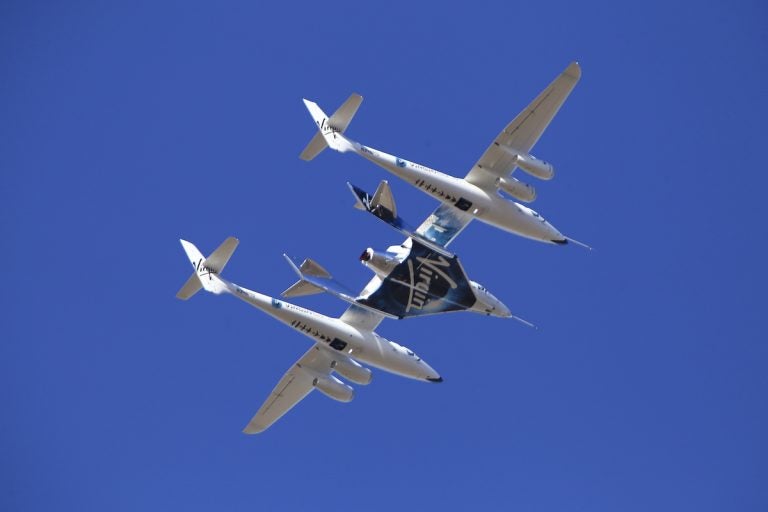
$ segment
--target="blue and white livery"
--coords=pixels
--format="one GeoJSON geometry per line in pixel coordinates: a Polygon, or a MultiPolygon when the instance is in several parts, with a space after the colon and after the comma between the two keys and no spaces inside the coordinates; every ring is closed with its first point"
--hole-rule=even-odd
{"type": "MultiPolygon", "coordinates": [[[[354,304],[339,318],[333,318],[245,288],[223,279],[220,274],[240,241],[230,236],[206,259],[191,242],[180,241],[194,269],[193,273],[176,295],[178,299],[186,300],[202,289],[215,294],[229,294],[253,306],[313,340],[311,348],[287,371],[258,411],[244,429],[245,433],[252,434],[261,432],[268,428],[314,389],[338,401],[350,402],[354,395],[353,388],[339,379],[336,374],[353,383],[365,385],[371,381],[372,373],[362,363],[405,377],[426,382],[442,382],[441,376],[411,350],[377,334],[375,330],[384,317],[381,313],[354,304]]],[[[322,269],[314,268],[311,272],[322,273],[322,269]]]]}
{"type": "Polygon", "coordinates": [[[548,243],[563,244],[574,240],[562,234],[534,210],[500,195],[500,191],[520,201],[531,202],[536,198],[536,190],[531,186],[511,176],[518,167],[538,179],[549,180],[554,176],[554,166],[531,155],[531,150],[569,95],[581,76],[581,70],[577,62],[573,62],[510,123],[502,131],[463,179],[454,177],[430,168],[361,144],[348,138],[344,133],[362,101],[361,95],[352,94],[330,118],[313,101],[303,100],[319,130],[300,155],[302,160],[310,161],[327,147],[340,152],[353,152],[382,167],[442,203],[436,214],[443,218],[453,215],[460,219],[459,224],[465,225],[472,220],[476,219],[509,232],[528,238],[548,243]]]}

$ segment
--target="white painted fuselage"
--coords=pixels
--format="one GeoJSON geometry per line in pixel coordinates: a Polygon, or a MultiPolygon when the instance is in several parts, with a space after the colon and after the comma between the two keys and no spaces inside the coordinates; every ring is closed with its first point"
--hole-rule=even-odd
{"type": "Polygon", "coordinates": [[[359,330],[337,318],[332,318],[287,302],[244,288],[229,282],[213,274],[211,278],[219,280],[223,286],[221,290],[231,294],[257,308],[316,342],[324,345],[332,351],[337,351],[351,358],[388,372],[413,379],[441,383],[442,379],[436,371],[409,349],[386,339],[372,331],[359,330]]]}
{"type": "Polygon", "coordinates": [[[347,138],[339,132],[332,134],[336,139],[336,150],[342,152],[351,151],[385,169],[430,196],[441,202],[459,209],[481,221],[498,228],[528,238],[549,243],[564,244],[568,239],[535,211],[514,201],[504,198],[497,192],[488,192],[466,181],[430,168],[363,145],[347,138]]]}

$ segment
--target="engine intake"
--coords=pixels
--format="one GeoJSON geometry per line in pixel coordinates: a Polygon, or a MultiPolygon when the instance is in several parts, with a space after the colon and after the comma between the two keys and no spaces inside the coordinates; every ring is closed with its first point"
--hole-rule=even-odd
{"type": "Polygon", "coordinates": [[[521,201],[529,203],[534,201],[536,198],[536,190],[532,185],[522,182],[512,177],[508,177],[506,178],[499,178],[497,181],[497,185],[502,191],[521,201]]]}
{"type": "Polygon", "coordinates": [[[354,396],[354,389],[332,376],[316,376],[313,381],[313,386],[332,399],[343,402],[348,402],[352,400],[354,396]]]}
{"type": "Polygon", "coordinates": [[[392,270],[401,262],[398,259],[388,254],[375,251],[371,248],[367,248],[360,256],[360,260],[362,264],[372,270],[381,277],[385,277],[389,275],[392,270]]]}

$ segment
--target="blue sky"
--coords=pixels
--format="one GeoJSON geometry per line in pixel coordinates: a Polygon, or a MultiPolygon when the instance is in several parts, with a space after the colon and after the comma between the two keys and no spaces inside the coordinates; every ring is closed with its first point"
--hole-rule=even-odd
{"type": "MultiPolygon", "coordinates": [[[[765,328],[768,245],[764,121],[768,113],[768,13],[763,2],[475,2],[461,7],[408,2],[284,5],[248,2],[5,2],[0,8],[0,219],[5,270],[0,298],[0,510],[334,510],[363,507],[369,510],[766,510],[768,506],[768,351],[765,328]],[[537,332],[513,322],[467,314],[384,322],[378,332],[413,348],[446,378],[439,387],[380,373],[346,405],[314,393],[265,434],[253,437],[239,433],[283,373],[307,349],[309,341],[233,298],[200,295],[185,303],[173,297],[190,273],[177,238],[186,237],[207,253],[229,234],[242,241],[224,274],[239,284],[276,296],[295,280],[280,253],[313,257],[351,288],[363,287],[371,275],[355,258],[366,246],[383,249],[402,237],[353,208],[345,180],[370,190],[389,175],[362,159],[327,152],[308,164],[297,159],[314,128],[300,98],[309,96],[330,112],[354,90],[366,98],[348,132],[352,139],[462,177],[501,129],[573,59],[582,63],[583,78],[534,151],[558,167],[554,181],[536,184],[540,198],[532,205],[564,233],[596,246],[595,252],[537,244],[474,222],[453,245],[468,272],[519,314],[542,327],[537,332]]],[[[391,177],[401,215],[416,224],[436,206],[431,199],[391,177]]],[[[346,306],[330,297],[316,296],[295,302],[337,316],[346,306]]]]}

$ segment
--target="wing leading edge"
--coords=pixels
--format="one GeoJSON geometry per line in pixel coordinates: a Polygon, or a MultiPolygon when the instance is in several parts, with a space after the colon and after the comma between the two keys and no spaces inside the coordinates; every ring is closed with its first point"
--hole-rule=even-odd
{"type": "Polygon", "coordinates": [[[264,431],[285,414],[310,393],[314,388],[313,382],[317,374],[328,375],[332,372],[331,364],[332,359],[321,346],[315,344],[287,371],[272,391],[270,395],[242,432],[249,434],[255,434],[264,431]]]}
{"type": "Polygon", "coordinates": [[[516,167],[516,152],[527,154],[539,139],[544,131],[562,106],[581,76],[581,70],[578,62],[572,62],[564,71],[506,126],[472,168],[464,179],[484,189],[495,188],[495,179],[509,175],[516,167]]]}

